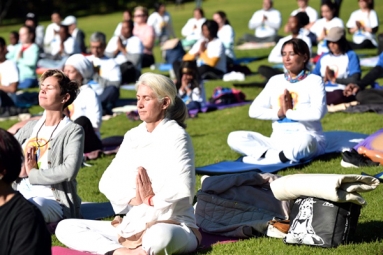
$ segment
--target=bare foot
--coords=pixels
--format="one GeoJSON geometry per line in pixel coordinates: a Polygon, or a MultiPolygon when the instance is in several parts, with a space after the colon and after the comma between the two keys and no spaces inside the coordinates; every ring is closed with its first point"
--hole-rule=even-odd
{"type": "Polygon", "coordinates": [[[121,248],[120,248],[114,251],[113,254],[114,255],[147,255],[147,253],[143,250],[141,246],[135,249],[121,248]]]}

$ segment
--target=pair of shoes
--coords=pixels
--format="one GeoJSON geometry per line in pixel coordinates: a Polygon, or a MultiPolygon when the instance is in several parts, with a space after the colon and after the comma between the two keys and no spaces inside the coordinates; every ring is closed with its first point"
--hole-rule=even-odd
{"type": "Polygon", "coordinates": [[[358,153],[355,149],[351,149],[351,151],[345,151],[341,153],[342,155],[341,167],[342,166],[348,168],[352,167],[356,168],[360,167],[373,166],[377,166],[380,164],[376,162],[374,162],[370,159],[358,153]]]}

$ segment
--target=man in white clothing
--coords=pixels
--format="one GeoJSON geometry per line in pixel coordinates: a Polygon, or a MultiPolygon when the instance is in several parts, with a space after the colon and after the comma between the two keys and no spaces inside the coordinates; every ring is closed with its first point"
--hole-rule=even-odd
{"type": "Polygon", "coordinates": [[[133,35],[133,30],[134,24],[132,20],[127,21],[123,21],[121,28],[121,36],[113,36],[110,40],[105,50],[105,55],[114,58],[116,62],[120,65],[121,69],[121,80],[122,84],[135,82],[139,76],[141,72],[142,61],[144,49],[143,43],[141,41],[138,37],[133,35]]]}
{"type": "Polygon", "coordinates": [[[68,26],[68,30],[72,38],[76,41],[78,46],[80,47],[81,53],[86,53],[85,38],[85,34],[82,30],[77,27],[77,20],[74,16],[70,15],[65,18],[61,24],[67,26],[68,26]]]}
{"type": "Polygon", "coordinates": [[[61,16],[59,12],[53,12],[51,16],[51,19],[52,23],[48,25],[45,32],[44,41],[44,52],[50,54],[51,54],[51,46],[52,42],[56,39],[56,35],[58,34],[60,28],[61,20],[61,16]]]}
{"type": "Polygon", "coordinates": [[[246,34],[240,39],[239,43],[244,42],[277,42],[279,39],[277,32],[281,25],[282,20],[281,13],[277,10],[273,8],[273,0],[263,0],[263,9],[255,12],[250,20],[248,25],[249,29],[255,29],[255,35],[246,34]]]}
{"type": "Polygon", "coordinates": [[[92,55],[86,57],[93,64],[95,71],[93,78],[93,82],[89,84],[96,92],[99,96],[102,106],[103,110],[105,114],[111,114],[111,110],[114,106],[119,97],[119,87],[121,83],[121,74],[120,67],[115,60],[104,55],[106,44],[106,35],[100,32],[96,32],[91,35],[90,42],[90,47],[92,55]]]}

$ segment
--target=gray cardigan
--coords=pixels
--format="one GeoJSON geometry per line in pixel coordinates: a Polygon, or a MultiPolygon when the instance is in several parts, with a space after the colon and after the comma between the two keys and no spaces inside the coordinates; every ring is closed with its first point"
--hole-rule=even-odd
{"type": "MultiPolygon", "coordinates": [[[[84,132],[82,127],[70,121],[51,141],[51,145],[48,149],[48,163],[51,167],[47,169],[32,169],[29,174],[29,180],[31,184],[47,185],[51,185],[54,196],[58,202],[62,205],[64,218],[81,218],[80,208],[81,200],[77,193],[77,185],[76,176],[83,162],[84,132]]],[[[37,121],[30,121],[22,128],[14,135],[21,145],[31,136],[33,129],[37,122],[37,121]]]]}

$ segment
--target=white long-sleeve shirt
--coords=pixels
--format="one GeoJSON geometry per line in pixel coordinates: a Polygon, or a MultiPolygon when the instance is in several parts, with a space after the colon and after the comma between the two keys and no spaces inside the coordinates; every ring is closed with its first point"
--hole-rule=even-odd
{"type": "Polygon", "coordinates": [[[202,24],[207,20],[204,18],[202,18],[198,20],[194,18],[190,18],[184,26],[181,31],[181,34],[188,40],[198,40],[202,38],[202,24]]]}
{"type": "Polygon", "coordinates": [[[72,104],[68,108],[70,112],[70,116],[72,120],[74,120],[82,116],[86,116],[90,121],[92,123],[92,127],[96,129],[100,129],[102,121],[102,109],[100,101],[95,91],[88,85],[82,85],[80,88],[80,92],[72,104]]]}
{"type": "Polygon", "coordinates": [[[169,13],[165,12],[164,16],[162,16],[157,12],[155,12],[150,15],[148,19],[147,24],[153,27],[157,38],[160,38],[161,36],[176,37],[174,31],[171,17],[169,13]]]}
{"type": "Polygon", "coordinates": [[[281,13],[277,10],[273,8],[272,8],[268,10],[259,10],[255,12],[250,20],[248,25],[249,29],[255,29],[255,36],[261,38],[272,36],[276,34],[281,25],[282,20],[281,15],[281,13]],[[267,16],[267,20],[263,21],[263,16],[267,16]]]}
{"type": "MultiPolygon", "coordinates": [[[[128,202],[136,196],[136,182],[137,168],[141,166],[146,169],[150,179],[155,196],[153,197],[154,211],[157,216],[156,220],[174,220],[196,229],[194,211],[192,206],[195,190],[195,176],[194,153],[190,137],[183,128],[178,125],[174,120],[163,119],[151,133],[147,131],[145,122],[130,130],[125,134],[123,142],[116,156],[104,173],[100,181],[99,186],[100,191],[109,199],[116,213],[125,212],[129,207],[128,202]]],[[[128,212],[127,217],[139,214],[145,204],[138,206],[133,206],[128,212]]],[[[140,222],[145,219],[139,217],[131,220],[140,222]]]]}
{"type": "MultiPolygon", "coordinates": [[[[283,44],[287,41],[293,38],[292,35],[290,35],[280,39],[276,45],[274,47],[270,53],[268,59],[269,62],[274,63],[282,63],[283,61],[282,55],[281,52],[283,44]]],[[[303,40],[308,45],[310,52],[310,56],[312,51],[312,46],[310,38],[301,33],[296,37],[303,40]]]]}
{"type": "Polygon", "coordinates": [[[235,33],[231,25],[226,24],[218,31],[217,36],[222,42],[225,47],[225,52],[226,56],[230,57],[231,59],[235,59],[234,48],[235,33]]]}
{"type": "Polygon", "coordinates": [[[307,133],[313,135],[318,140],[323,140],[321,120],[327,112],[326,97],[323,81],[321,77],[313,74],[309,75],[304,79],[295,83],[291,83],[285,79],[284,74],[273,76],[268,82],[265,87],[254,101],[250,107],[249,112],[249,117],[265,120],[273,120],[272,124],[273,132],[271,136],[283,138],[286,134],[297,133],[307,133]],[[293,109],[287,110],[286,115],[287,121],[281,121],[278,116],[278,112],[281,107],[279,97],[283,94],[285,89],[289,91],[293,99],[293,109]]]}

